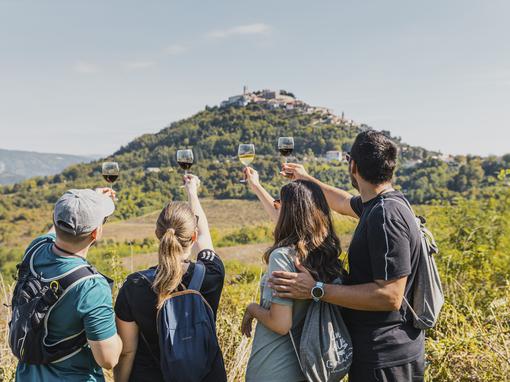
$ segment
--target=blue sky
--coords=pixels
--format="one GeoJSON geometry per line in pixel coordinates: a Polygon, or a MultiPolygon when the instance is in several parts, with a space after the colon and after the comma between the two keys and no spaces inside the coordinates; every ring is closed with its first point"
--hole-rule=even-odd
{"type": "Polygon", "coordinates": [[[203,1],[50,1],[0,0],[0,148],[81,154],[109,154],[138,135],[158,131],[172,121],[188,116],[231,95],[240,93],[245,83],[250,89],[281,88],[289,90],[310,104],[330,107],[339,114],[344,111],[347,117],[400,136],[407,142],[447,153],[502,154],[510,151],[510,2],[505,0],[350,1],[203,1]]]}

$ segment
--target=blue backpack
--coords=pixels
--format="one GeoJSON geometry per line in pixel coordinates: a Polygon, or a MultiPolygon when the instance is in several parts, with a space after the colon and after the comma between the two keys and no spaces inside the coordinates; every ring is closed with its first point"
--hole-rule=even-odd
{"type": "MultiPolygon", "coordinates": [[[[159,338],[160,357],[159,362],[164,379],[168,382],[200,382],[210,373],[217,354],[220,350],[216,334],[214,314],[211,308],[199,291],[205,275],[205,265],[201,262],[196,262],[191,281],[187,289],[172,293],[159,310],[157,316],[157,330],[159,338]]],[[[139,273],[152,285],[155,278],[156,270],[150,269],[139,273]]],[[[142,333],[141,338],[149,345],[142,333]]]]}

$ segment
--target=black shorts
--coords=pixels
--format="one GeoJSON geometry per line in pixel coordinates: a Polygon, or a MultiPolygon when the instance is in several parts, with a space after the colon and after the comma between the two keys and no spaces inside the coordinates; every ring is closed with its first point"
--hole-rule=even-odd
{"type": "Polygon", "coordinates": [[[424,358],[420,357],[419,359],[405,364],[391,367],[375,368],[366,365],[356,364],[352,365],[349,371],[349,382],[424,382],[424,358]]]}

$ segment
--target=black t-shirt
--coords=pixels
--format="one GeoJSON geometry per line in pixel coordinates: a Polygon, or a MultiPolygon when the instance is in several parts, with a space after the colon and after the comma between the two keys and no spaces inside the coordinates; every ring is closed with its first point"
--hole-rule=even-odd
{"type": "MultiPolygon", "coordinates": [[[[350,285],[369,283],[375,280],[390,280],[408,276],[404,297],[412,304],[412,291],[420,253],[420,233],[413,214],[408,206],[404,196],[399,191],[390,191],[364,203],[359,196],[351,198],[351,206],[360,219],[353,236],[349,249],[348,259],[349,263],[349,276],[347,281],[350,285]]],[[[354,362],[375,367],[389,367],[413,361],[422,355],[424,350],[424,333],[413,326],[411,313],[404,302],[399,311],[385,312],[364,311],[345,309],[343,314],[353,341],[354,362]]]]}
{"type": "MultiPolygon", "coordinates": [[[[137,272],[129,275],[120,290],[115,305],[115,312],[119,319],[128,322],[134,321],[150,346],[150,351],[146,343],[140,336],[132,370],[129,381],[144,382],[153,382],[164,381],[158,364],[154,358],[159,359],[160,355],[158,337],[156,326],[157,304],[157,295],[152,289],[150,284],[137,272]]],[[[197,257],[199,261],[203,262],[206,268],[206,272],[200,292],[211,307],[216,317],[218,307],[224,283],[225,271],[221,259],[211,250],[202,250],[197,257]]],[[[217,382],[226,381],[225,369],[221,353],[219,353],[214,367],[211,373],[204,381],[217,382]]],[[[189,266],[182,279],[184,286],[188,288],[196,263],[190,262],[189,266]]]]}

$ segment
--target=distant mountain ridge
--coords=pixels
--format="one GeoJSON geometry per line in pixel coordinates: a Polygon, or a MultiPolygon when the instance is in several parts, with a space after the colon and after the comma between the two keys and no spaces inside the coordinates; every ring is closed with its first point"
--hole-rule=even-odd
{"type": "Polygon", "coordinates": [[[47,153],[43,153],[28,151],[0,149],[0,184],[9,184],[18,182],[31,177],[53,175],[60,172],[69,166],[79,163],[88,162],[95,158],[89,157],[63,154],[47,153]]]}

